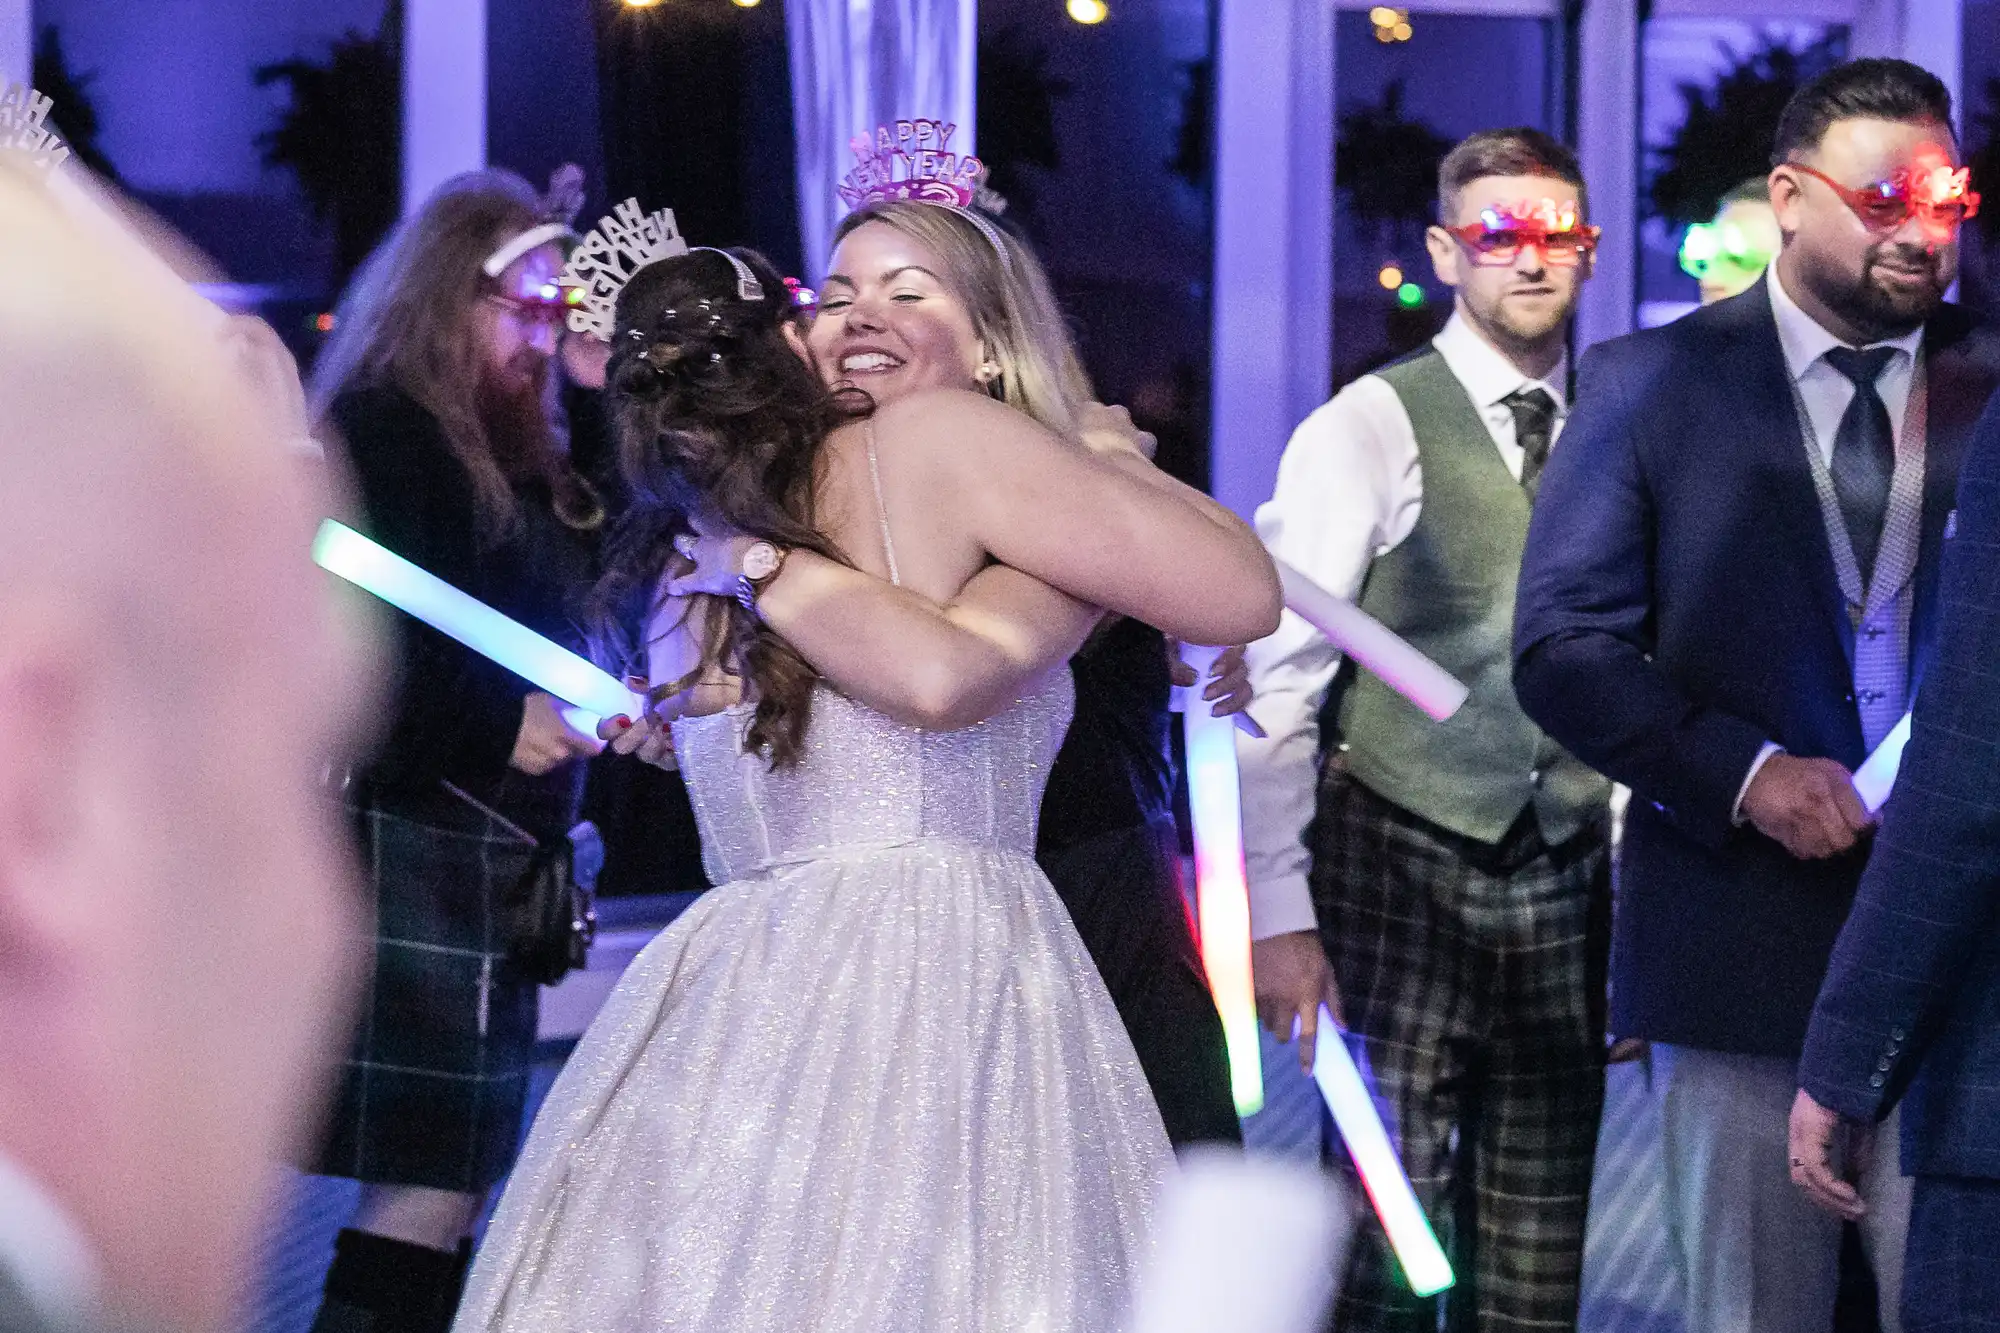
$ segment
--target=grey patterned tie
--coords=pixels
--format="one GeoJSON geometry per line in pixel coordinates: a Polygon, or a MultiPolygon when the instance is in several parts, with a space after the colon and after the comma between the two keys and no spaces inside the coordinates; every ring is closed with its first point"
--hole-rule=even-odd
{"type": "Polygon", "coordinates": [[[1532,501],[1538,490],[1539,479],[1549,455],[1557,406],[1550,394],[1539,388],[1531,388],[1510,394],[1500,401],[1512,412],[1516,431],[1516,441],[1524,453],[1521,482],[1532,501]]]}
{"type": "Polygon", "coordinates": [[[1894,435],[1889,413],[1877,389],[1877,379],[1896,354],[1895,348],[1881,347],[1866,349],[1839,347],[1825,353],[1825,360],[1854,385],[1855,391],[1838,425],[1829,468],[1841,512],[1864,583],[1870,580],[1886,516],[1895,460],[1894,435]]]}

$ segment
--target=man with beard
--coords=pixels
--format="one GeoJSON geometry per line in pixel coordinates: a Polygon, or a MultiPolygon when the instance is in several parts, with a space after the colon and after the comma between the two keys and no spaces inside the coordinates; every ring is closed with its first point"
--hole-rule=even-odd
{"type": "MultiPolygon", "coordinates": [[[[1662,1098],[1669,1211],[1686,1286],[1688,1326],[1712,1333],[1826,1330],[1836,1296],[1842,1228],[1790,1185],[1786,1123],[1809,1013],[1867,858],[1872,823],[1850,774],[1902,717],[1925,666],[1935,625],[1938,558],[1967,437],[2000,372],[2000,339],[1941,298],[1956,274],[1958,225],[1968,213],[1945,87],[1908,62],[1875,59],[1848,63],[1800,88],[1781,118],[1769,182],[1783,248],[1762,283],[1674,323],[1593,348],[1580,367],[1577,411],[1546,481],[1524,557],[1517,618],[1515,683],[1522,706],[1566,747],[1634,791],[1622,854],[1612,981],[1613,1029],[1654,1043],[1653,1085],[1662,1098]]],[[[1876,1273],[1884,1328],[1895,1329],[1909,1191],[1884,1153],[1861,1188],[1871,1201],[1862,1236],[1876,1273]]]]}
{"type": "MultiPolygon", "coordinates": [[[[1263,1021],[1283,1040],[1298,1026],[1307,1062],[1322,998],[1360,1035],[1406,1169],[1462,1280],[1449,1299],[1454,1327],[1569,1327],[1576,1317],[1585,1210],[1602,1095],[1608,784],[1545,739],[1514,702],[1508,638],[1518,564],[1540,478],[1566,411],[1565,328],[1595,249],[1576,158],[1546,134],[1527,128],[1478,133],[1454,148],[1440,167],[1440,219],[1426,239],[1439,279],[1456,290],[1454,315],[1428,349],[1351,384],[1297,428],[1257,527],[1274,554],[1333,592],[1352,597],[1471,686],[1471,699],[1449,724],[1436,725],[1374,677],[1349,673],[1328,641],[1293,615],[1249,654],[1265,742],[1240,741],[1257,997],[1263,1021]]],[[[1412,1293],[1378,1226],[1359,1234],[1339,1309],[1340,1328],[1417,1331],[1439,1327],[1438,1302],[1412,1293]]]]}
{"type": "MultiPolygon", "coordinates": [[[[364,1182],[359,1210],[338,1241],[315,1333],[443,1333],[458,1303],[472,1229],[490,1190],[509,1170],[518,1147],[537,1026],[536,985],[509,967],[503,896],[523,869],[526,841],[559,839],[574,823],[583,765],[601,744],[568,726],[554,698],[424,625],[397,617],[397,694],[380,749],[344,788],[371,877],[377,921],[373,985],[316,1169],[364,1182]]],[[[360,522],[385,546],[540,633],[571,642],[592,581],[597,498],[570,465],[553,405],[550,362],[566,310],[556,280],[564,260],[562,211],[510,172],[473,172],[447,182],[372,255],[338,306],[336,331],[314,367],[314,404],[346,446],[361,498],[360,522]]]]}

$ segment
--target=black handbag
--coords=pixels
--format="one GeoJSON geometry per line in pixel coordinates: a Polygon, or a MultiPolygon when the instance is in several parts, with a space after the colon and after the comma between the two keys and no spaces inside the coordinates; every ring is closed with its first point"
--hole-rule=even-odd
{"type": "Polygon", "coordinates": [[[445,790],[534,848],[525,869],[501,894],[500,905],[508,947],[507,964],[517,977],[545,986],[555,984],[570,972],[585,968],[596,931],[594,881],[603,856],[595,827],[585,821],[560,838],[539,839],[447,781],[445,790]]]}

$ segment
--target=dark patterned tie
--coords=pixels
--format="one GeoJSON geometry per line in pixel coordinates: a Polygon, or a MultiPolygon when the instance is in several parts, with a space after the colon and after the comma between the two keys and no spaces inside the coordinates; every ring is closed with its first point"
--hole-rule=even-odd
{"type": "Polygon", "coordinates": [[[1549,454],[1557,408],[1550,394],[1539,388],[1530,388],[1509,395],[1501,401],[1512,413],[1516,430],[1516,441],[1524,453],[1521,482],[1532,501],[1538,490],[1539,480],[1549,454]]]}
{"type": "Polygon", "coordinates": [[[1886,516],[1895,460],[1894,436],[1889,412],[1877,389],[1877,379],[1896,354],[1895,348],[1857,349],[1840,346],[1825,353],[1826,361],[1855,385],[1855,393],[1839,421],[1830,462],[1832,482],[1864,584],[1870,580],[1886,516]]]}

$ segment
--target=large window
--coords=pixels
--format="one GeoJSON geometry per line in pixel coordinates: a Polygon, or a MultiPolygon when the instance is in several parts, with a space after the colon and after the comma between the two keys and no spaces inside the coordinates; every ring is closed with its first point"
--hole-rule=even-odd
{"type": "Polygon", "coordinates": [[[1341,384],[1433,337],[1450,311],[1450,292],[1435,281],[1424,244],[1425,226],[1433,220],[1437,162],[1453,142],[1477,130],[1526,124],[1562,136],[1566,119],[1564,25],[1558,17],[1450,12],[1452,8],[1492,10],[1494,5],[1342,7],[1336,30],[1337,98],[1334,383],[1341,384]]]}
{"type": "Polygon", "coordinates": [[[1656,326],[1692,309],[1698,298],[1696,282],[1681,269],[1678,254],[1689,224],[1710,220],[1724,192],[1765,174],[1778,113],[1796,84],[1846,57],[1849,32],[1845,25],[1799,18],[1760,17],[1752,5],[1749,15],[1655,17],[1643,26],[1641,48],[1641,210],[1638,323],[1656,326]]]}

